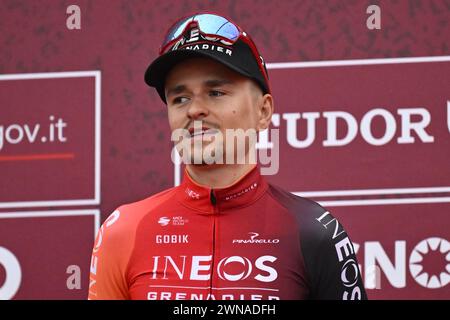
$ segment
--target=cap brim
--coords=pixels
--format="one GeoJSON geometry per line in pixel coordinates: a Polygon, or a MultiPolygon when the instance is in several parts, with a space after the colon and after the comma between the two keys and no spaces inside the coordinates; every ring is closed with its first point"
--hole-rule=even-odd
{"type": "Polygon", "coordinates": [[[157,58],[150,64],[145,73],[145,81],[150,87],[155,87],[162,100],[166,103],[164,88],[166,76],[175,65],[189,58],[200,57],[212,59],[247,77],[252,77],[249,73],[244,70],[238,68],[229,62],[217,55],[207,51],[195,50],[174,50],[176,51],[171,51],[157,58]]]}

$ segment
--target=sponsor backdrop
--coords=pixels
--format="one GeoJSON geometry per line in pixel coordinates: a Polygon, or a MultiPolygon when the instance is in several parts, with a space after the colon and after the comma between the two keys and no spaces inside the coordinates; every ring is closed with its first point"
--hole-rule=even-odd
{"type": "MultiPolygon", "coordinates": [[[[408,0],[394,1],[140,1],[23,1],[1,0],[0,8],[0,299],[83,299],[87,297],[90,254],[99,225],[120,205],[138,200],[179,183],[179,169],[170,160],[171,143],[165,108],[155,92],[144,84],[143,75],[148,63],[155,57],[164,32],[175,19],[198,10],[209,10],[225,14],[240,24],[251,34],[268,64],[276,110],[272,127],[279,130],[280,161],[278,175],[268,177],[269,181],[295,193],[318,201],[336,215],[346,227],[355,246],[369,297],[373,299],[450,299],[450,41],[450,6],[447,0],[419,1],[408,0]],[[381,29],[367,28],[367,6],[379,4],[381,11],[381,29]],[[80,29],[68,29],[66,9],[75,3],[81,9],[80,29]]],[[[273,149],[273,135],[260,136],[260,149],[273,149]]]]}

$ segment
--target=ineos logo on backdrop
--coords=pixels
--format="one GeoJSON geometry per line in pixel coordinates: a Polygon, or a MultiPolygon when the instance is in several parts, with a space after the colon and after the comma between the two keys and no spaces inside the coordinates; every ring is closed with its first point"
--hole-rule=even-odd
{"type": "MultiPolygon", "coordinates": [[[[447,286],[450,282],[450,242],[444,238],[436,237],[430,237],[421,241],[414,246],[409,256],[409,269],[411,277],[421,286],[428,289],[438,289],[447,286]],[[433,271],[429,269],[431,267],[433,271]]],[[[407,242],[403,240],[397,240],[394,244],[393,253],[389,252],[392,256],[392,261],[380,242],[376,241],[369,241],[364,243],[364,271],[378,266],[391,286],[395,288],[403,288],[407,287],[407,271],[408,256],[406,250],[407,246],[407,242]]],[[[381,283],[376,282],[380,280],[378,274],[375,278],[370,272],[365,272],[365,287],[369,289],[379,288],[381,283]]],[[[355,244],[356,249],[360,246],[355,244]]]]}

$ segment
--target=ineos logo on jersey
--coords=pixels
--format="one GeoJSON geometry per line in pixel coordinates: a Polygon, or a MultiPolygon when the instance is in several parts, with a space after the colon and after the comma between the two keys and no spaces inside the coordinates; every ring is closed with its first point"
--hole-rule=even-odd
{"type": "Polygon", "coordinates": [[[109,228],[117,222],[120,217],[120,210],[115,210],[105,221],[100,228],[96,237],[92,254],[91,258],[90,271],[90,277],[89,288],[91,289],[96,286],[96,279],[97,269],[99,258],[97,254],[100,249],[102,244],[105,231],[105,229],[109,228]]]}
{"type": "Polygon", "coordinates": [[[248,234],[250,235],[249,239],[233,239],[232,243],[245,244],[276,244],[280,242],[280,240],[278,239],[257,239],[258,236],[259,238],[259,234],[255,232],[249,232],[248,234]]]}
{"type": "Polygon", "coordinates": [[[103,232],[104,228],[102,224],[102,227],[99,229],[98,234],[95,240],[93,251],[93,253],[95,253],[99,250],[103,240],[103,232]]]}
{"type": "Polygon", "coordinates": [[[249,259],[244,257],[237,256],[233,256],[231,257],[225,258],[220,261],[218,265],[219,277],[220,279],[224,280],[233,281],[237,281],[245,279],[251,274],[252,270],[252,265],[249,259]],[[243,265],[243,270],[241,273],[234,275],[229,274],[224,271],[224,267],[229,263],[234,263],[232,262],[238,263],[243,265]]]}
{"type": "Polygon", "coordinates": [[[358,279],[358,266],[355,260],[354,259],[350,259],[346,261],[342,267],[341,274],[341,279],[345,287],[352,287],[357,283],[358,279]]]}
{"type": "Polygon", "coordinates": [[[156,235],[155,240],[157,244],[180,244],[187,243],[189,242],[188,237],[188,235],[156,235]]]}
{"type": "Polygon", "coordinates": [[[212,256],[192,256],[180,255],[178,256],[153,256],[152,276],[151,279],[168,279],[174,276],[181,280],[187,279],[191,280],[204,281],[210,280],[212,271],[211,268],[215,267],[213,272],[218,274],[220,279],[234,282],[246,279],[251,276],[257,281],[266,283],[275,281],[278,277],[278,273],[273,264],[278,258],[268,255],[257,257],[253,264],[252,260],[246,257],[237,256],[225,257],[219,260],[216,266],[212,264],[212,256]],[[230,263],[234,267],[227,267],[230,263]],[[259,272],[255,275],[253,275],[255,272],[259,272]]]}
{"type": "Polygon", "coordinates": [[[103,240],[103,237],[104,229],[110,227],[118,220],[120,216],[120,212],[119,210],[115,210],[105,221],[104,223],[99,230],[95,242],[93,250],[93,253],[95,253],[99,250],[103,240]]]}
{"type": "Polygon", "coordinates": [[[409,266],[412,277],[413,276],[417,283],[426,288],[435,289],[445,287],[450,281],[450,244],[446,239],[435,237],[422,240],[414,248],[409,260],[409,266]],[[431,252],[429,251],[440,252],[447,262],[446,266],[446,270],[442,270],[439,274],[429,274],[423,271],[423,266],[419,263],[423,261],[423,257],[431,252]]]}
{"type": "Polygon", "coordinates": [[[331,239],[335,249],[338,258],[337,265],[345,261],[341,268],[341,280],[344,286],[349,288],[349,291],[344,291],[342,295],[343,300],[361,300],[361,288],[357,287],[359,273],[359,269],[354,258],[355,253],[351,242],[344,230],[336,218],[332,217],[328,211],[326,211],[321,216],[315,219],[326,229],[331,228],[332,232],[331,239]]]}

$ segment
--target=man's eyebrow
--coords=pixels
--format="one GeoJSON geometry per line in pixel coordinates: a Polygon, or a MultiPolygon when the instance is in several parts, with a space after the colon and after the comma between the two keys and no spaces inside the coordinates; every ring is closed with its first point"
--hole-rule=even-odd
{"type": "MultiPolygon", "coordinates": [[[[218,87],[223,85],[235,83],[233,81],[229,79],[222,78],[220,79],[213,79],[207,80],[203,82],[203,85],[210,88],[214,87],[218,87]]],[[[179,94],[187,90],[187,86],[183,84],[179,84],[169,88],[167,91],[167,96],[179,94]]]]}
{"type": "Polygon", "coordinates": [[[168,96],[178,94],[186,90],[186,86],[182,84],[169,88],[166,95],[168,96]]]}
{"type": "Polygon", "coordinates": [[[224,79],[216,79],[206,80],[204,83],[205,86],[210,87],[216,87],[228,84],[232,84],[233,82],[232,80],[223,78],[224,79]]]}

